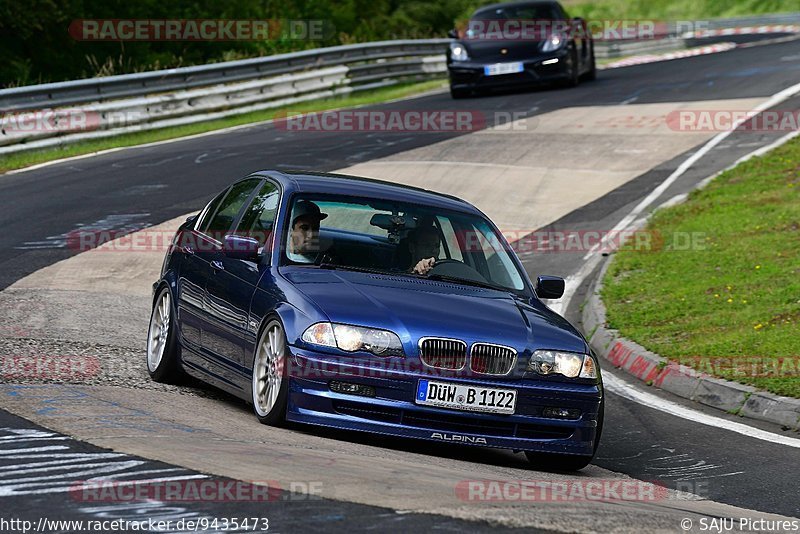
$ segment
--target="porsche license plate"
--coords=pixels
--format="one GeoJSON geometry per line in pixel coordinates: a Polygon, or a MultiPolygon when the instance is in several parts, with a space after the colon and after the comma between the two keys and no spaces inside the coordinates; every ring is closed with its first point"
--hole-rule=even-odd
{"type": "Polygon", "coordinates": [[[511,74],[523,72],[524,68],[522,62],[515,62],[513,63],[501,63],[484,66],[484,75],[489,76],[511,74]]]}

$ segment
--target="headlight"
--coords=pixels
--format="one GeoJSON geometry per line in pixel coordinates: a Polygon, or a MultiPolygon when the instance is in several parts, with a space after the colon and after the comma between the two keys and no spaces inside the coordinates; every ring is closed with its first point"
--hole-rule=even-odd
{"type": "Polygon", "coordinates": [[[552,52],[557,50],[566,42],[565,38],[561,36],[556,34],[551,34],[544,43],[542,47],[542,52],[552,52]]]}
{"type": "Polygon", "coordinates": [[[404,356],[402,344],[397,334],[390,331],[332,323],[317,323],[306,329],[302,336],[302,340],[308,343],[322,346],[335,347],[347,352],[364,351],[380,356],[404,356]]]}
{"type": "Polygon", "coordinates": [[[453,61],[468,61],[469,57],[465,47],[459,43],[451,43],[450,46],[451,57],[453,61]]]}
{"type": "Polygon", "coordinates": [[[592,379],[597,378],[596,364],[590,355],[573,353],[544,350],[537,350],[533,354],[529,362],[527,370],[543,375],[559,374],[571,378],[588,378],[592,379]]]}

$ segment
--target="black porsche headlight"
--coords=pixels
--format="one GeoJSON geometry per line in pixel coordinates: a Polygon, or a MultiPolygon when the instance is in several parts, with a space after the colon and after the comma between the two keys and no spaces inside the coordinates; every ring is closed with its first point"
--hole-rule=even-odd
{"type": "Polygon", "coordinates": [[[597,371],[595,362],[589,354],[584,354],[565,352],[546,350],[538,350],[533,353],[530,359],[527,370],[543,375],[560,374],[569,378],[582,378],[597,379],[597,371]]]}
{"type": "Polygon", "coordinates": [[[555,51],[559,49],[566,43],[566,39],[562,36],[558,34],[551,34],[544,42],[542,45],[542,52],[551,52],[555,51]]]}
{"type": "Polygon", "coordinates": [[[459,43],[451,43],[450,46],[451,57],[453,61],[466,61],[470,58],[463,44],[459,43]]]}
{"type": "Polygon", "coordinates": [[[321,322],[310,326],[302,335],[302,340],[308,343],[323,346],[334,347],[347,352],[365,351],[380,356],[404,356],[402,344],[396,333],[387,330],[377,329],[334,323],[321,322]]]}

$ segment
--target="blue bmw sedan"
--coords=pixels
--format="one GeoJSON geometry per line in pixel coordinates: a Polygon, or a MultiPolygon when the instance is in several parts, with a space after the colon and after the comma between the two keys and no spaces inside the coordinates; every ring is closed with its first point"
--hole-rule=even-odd
{"type": "Polygon", "coordinates": [[[263,171],[236,182],[213,198],[197,216],[188,218],[175,235],[156,283],[147,344],[147,365],[151,378],[161,382],[178,382],[188,374],[249,402],[261,424],[280,425],[286,421],[451,443],[522,450],[534,465],[560,470],[577,470],[591,463],[602,430],[604,395],[598,362],[581,334],[540,300],[562,297],[564,279],[542,275],[533,286],[515,253],[491,221],[475,207],[455,197],[376,180],[341,175],[263,171]]]}

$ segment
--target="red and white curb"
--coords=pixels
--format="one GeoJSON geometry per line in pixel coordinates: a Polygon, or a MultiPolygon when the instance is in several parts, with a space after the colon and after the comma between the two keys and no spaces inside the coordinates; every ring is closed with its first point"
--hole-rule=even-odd
{"type": "Polygon", "coordinates": [[[651,63],[680,59],[723,52],[736,48],[737,44],[728,42],[709,45],[679,51],[662,54],[649,54],[634,56],[610,63],[602,67],[604,69],[611,69],[651,63]]]}
{"type": "Polygon", "coordinates": [[[713,29],[684,33],[681,38],[702,38],[723,36],[746,35],[763,34],[786,33],[800,33],[800,25],[762,25],[754,26],[733,28],[713,29]]]}
{"type": "Polygon", "coordinates": [[[595,354],[609,365],[648,385],[723,411],[754,419],[778,424],[796,430],[800,430],[800,399],[788,398],[761,391],[753,387],[713,377],[667,359],[646,349],[640,345],[620,336],[618,332],[606,327],[606,310],[599,296],[604,275],[611,260],[609,256],[598,275],[582,312],[583,329],[595,354]]]}
{"type": "MultiPolygon", "coordinates": [[[[678,51],[659,54],[646,54],[633,56],[613,62],[598,68],[603,69],[611,69],[679,59],[724,52],[742,46],[731,42],[711,44],[678,51]]],[[[800,34],[800,25],[763,25],[735,28],[729,28],[697,31],[684,33],[681,37],[685,39],[743,35],[762,35],[786,33],[791,34],[800,34]]]]}

